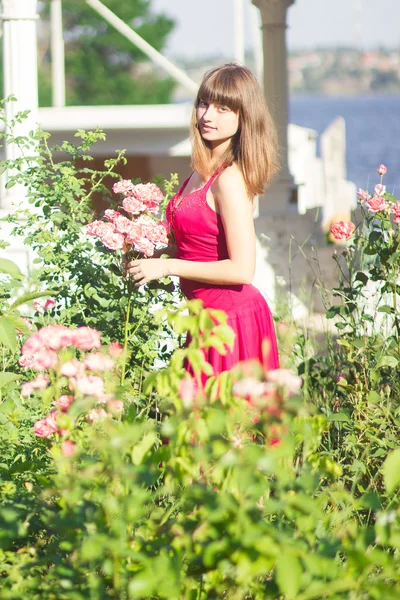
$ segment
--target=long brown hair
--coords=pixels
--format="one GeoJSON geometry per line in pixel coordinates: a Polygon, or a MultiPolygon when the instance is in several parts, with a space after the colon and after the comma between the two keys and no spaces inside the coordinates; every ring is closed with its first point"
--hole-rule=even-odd
{"type": "Polygon", "coordinates": [[[192,154],[192,166],[201,176],[205,181],[220,165],[229,166],[235,161],[242,172],[249,197],[258,194],[262,194],[265,188],[279,169],[276,128],[265,102],[261,89],[253,73],[247,68],[233,63],[229,63],[211,70],[205,74],[199,88],[193,109],[190,130],[193,149],[192,154]],[[238,132],[233,136],[230,146],[223,156],[217,162],[213,162],[211,156],[211,148],[208,142],[202,138],[197,125],[196,113],[200,100],[210,103],[226,106],[235,112],[239,112],[239,125],[238,132]]]}

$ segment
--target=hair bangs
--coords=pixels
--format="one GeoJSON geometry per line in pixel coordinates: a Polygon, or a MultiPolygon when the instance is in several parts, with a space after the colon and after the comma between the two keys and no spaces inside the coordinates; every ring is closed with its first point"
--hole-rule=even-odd
{"type": "Polygon", "coordinates": [[[242,105],[242,100],[240,92],[234,77],[229,69],[218,69],[210,72],[204,79],[198,91],[196,106],[202,100],[206,102],[228,107],[232,111],[236,112],[240,110],[242,105]]]}

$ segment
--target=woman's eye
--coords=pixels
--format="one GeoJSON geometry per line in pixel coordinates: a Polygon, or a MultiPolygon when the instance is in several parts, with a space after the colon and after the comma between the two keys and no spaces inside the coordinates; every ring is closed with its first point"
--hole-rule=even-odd
{"type": "Polygon", "coordinates": [[[202,107],[206,107],[207,105],[207,104],[204,100],[200,100],[199,103],[199,105],[197,106],[202,107]]]}
{"type": "Polygon", "coordinates": [[[218,109],[220,112],[228,112],[230,109],[228,107],[224,106],[219,106],[218,109]]]}

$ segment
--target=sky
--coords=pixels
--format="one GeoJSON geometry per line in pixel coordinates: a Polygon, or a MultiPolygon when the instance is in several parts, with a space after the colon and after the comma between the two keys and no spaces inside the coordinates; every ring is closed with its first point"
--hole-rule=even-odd
{"type": "MultiPolygon", "coordinates": [[[[400,48],[400,0],[296,0],[288,10],[288,27],[287,38],[289,50],[326,46],[333,47],[340,45],[368,48],[380,46],[400,48]]],[[[192,58],[218,54],[222,56],[233,57],[234,50],[233,37],[234,27],[233,8],[236,0],[152,0],[151,5],[154,12],[163,12],[176,20],[176,27],[164,52],[167,56],[192,58]]],[[[255,9],[250,0],[244,0],[245,9],[244,14],[246,48],[251,48],[254,31],[252,13],[255,9]]]]}

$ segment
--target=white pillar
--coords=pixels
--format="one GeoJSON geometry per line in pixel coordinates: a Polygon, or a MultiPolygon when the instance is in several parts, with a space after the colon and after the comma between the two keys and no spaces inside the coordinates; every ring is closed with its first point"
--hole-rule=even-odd
{"type": "Polygon", "coordinates": [[[244,7],[243,0],[234,0],[234,34],[235,60],[241,64],[245,64],[245,53],[244,30],[244,7]]]}
{"type": "MultiPolygon", "coordinates": [[[[29,110],[29,115],[14,127],[14,134],[20,136],[26,136],[37,127],[38,92],[37,73],[37,39],[36,35],[37,7],[37,0],[2,0],[0,18],[3,22],[3,64],[4,82],[3,97],[11,95],[16,96],[17,102],[6,102],[5,107],[5,115],[8,123],[14,118],[17,112],[29,110]]],[[[0,202],[0,208],[8,212],[11,208],[13,203],[24,201],[24,190],[22,186],[17,185],[7,190],[1,189],[0,202]]],[[[6,159],[15,159],[21,156],[21,151],[15,143],[5,145],[6,159]]]]}
{"type": "Polygon", "coordinates": [[[52,102],[53,106],[59,108],[65,106],[65,69],[64,46],[62,18],[62,0],[51,0],[51,56],[52,78],[52,102]]]}
{"type": "Polygon", "coordinates": [[[278,132],[282,167],[278,180],[269,190],[264,201],[260,203],[260,217],[264,209],[267,214],[286,212],[289,208],[289,204],[294,188],[294,180],[290,173],[288,165],[288,80],[286,34],[286,22],[287,10],[296,0],[252,0],[253,4],[260,9],[263,35],[264,74],[264,92],[267,104],[278,128],[278,132]]]}

